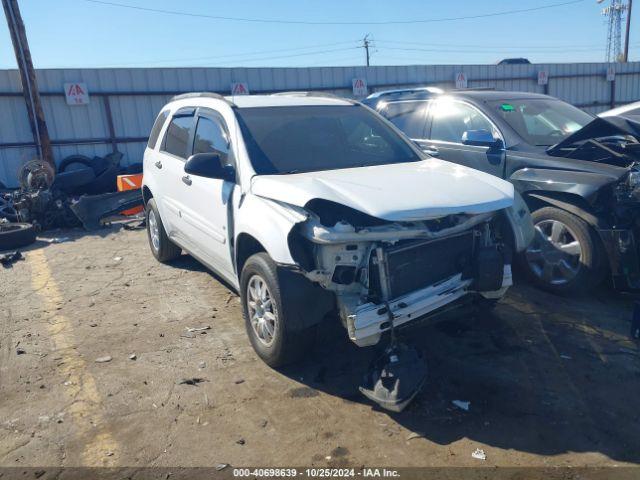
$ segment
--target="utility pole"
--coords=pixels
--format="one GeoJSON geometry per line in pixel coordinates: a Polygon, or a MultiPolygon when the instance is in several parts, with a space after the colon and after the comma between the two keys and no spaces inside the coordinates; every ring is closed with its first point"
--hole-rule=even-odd
{"type": "Polygon", "coordinates": [[[363,42],[363,48],[365,49],[366,57],[366,66],[370,66],[370,56],[369,47],[370,45],[368,37],[369,37],[369,33],[364,37],[363,42]]]}
{"type": "Polygon", "coordinates": [[[29,48],[24,24],[20,12],[17,0],[2,0],[3,6],[15,53],[31,128],[38,155],[43,160],[55,168],[50,140],[39,93],[36,77],[29,48]]]}
{"type": "Polygon", "coordinates": [[[623,58],[623,62],[628,62],[629,44],[630,28],[632,8],[632,0],[628,0],[627,11],[626,23],[625,42],[623,58]]]}

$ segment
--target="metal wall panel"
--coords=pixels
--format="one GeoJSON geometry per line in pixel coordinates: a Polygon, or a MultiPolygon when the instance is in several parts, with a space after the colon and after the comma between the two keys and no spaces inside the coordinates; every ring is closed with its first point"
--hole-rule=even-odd
{"type": "MultiPolygon", "coordinates": [[[[177,68],[63,69],[41,70],[37,72],[39,88],[43,95],[43,106],[52,140],[86,140],[82,145],[54,145],[54,154],[58,162],[67,155],[78,153],[90,156],[107,154],[113,148],[109,141],[97,144],[96,140],[111,137],[106,100],[110,107],[114,136],[123,139],[146,137],[159,110],[175,92],[206,90],[228,94],[232,81],[247,81],[252,93],[291,90],[322,90],[342,96],[351,96],[351,82],[354,77],[366,77],[371,92],[385,89],[427,84],[447,88],[453,88],[455,73],[460,72],[467,74],[469,88],[492,88],[543,93],[545,89],[537,84],[537,71],[549,71],[549,94],[583,107],[588,112],[597,113],[608,109],[611,102],[611,83],[606,81],[605,74],[609,63],[583,63],[578,64],[504,65],[434,65],[283,68],[177,68]],[[67,106],[63,94],[64,82],[85,82],[92,101],[87,106],[67,106]]],[[[20,95],[21,86],[17,70],[0,70],[0,143],[29,143],[33,140],[23,99],[20,95]]],[[[615,102],[619,104],[640,100],[640,63],[616,64],[615,102]]],[[[34,146],[0,147],[0,182],[15,187],[15,173],[23,162],[35,158],[34,146]]],[[[145,142],[121,142],[115,145],[124,155],[125,163],[140,162],[145,142]]]]}

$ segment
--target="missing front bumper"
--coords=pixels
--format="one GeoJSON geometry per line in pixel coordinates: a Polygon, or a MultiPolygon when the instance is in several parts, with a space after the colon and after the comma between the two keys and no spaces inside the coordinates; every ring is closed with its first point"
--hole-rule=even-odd
{"type": "MultiPolygon", "coordinates": [[[[439,309],[467,295],[480,294],[488,298],[501,298],[512,283],[511,265],[504,265],[502,287],[498,290],[487,292],[477,292],[472,288],[473,280],[469,279],[463,279],[461,274],[450,277],[446,280],[396,298],[388,302],[393,318],[394,326],[399,326],[418,319],[439,309]]],[[[356,344],[363,347],[377,344],[382,334],[391,328],[387,308],[384,303],[380,304],[367,303],[357,307],[353,313],[347,316],[347,326],[350,338],[356,344]]]]}

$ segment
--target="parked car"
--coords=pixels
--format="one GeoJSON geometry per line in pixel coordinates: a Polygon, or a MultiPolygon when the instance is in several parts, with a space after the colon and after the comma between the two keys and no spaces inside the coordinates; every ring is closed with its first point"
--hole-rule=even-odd
{"type": "Polygon", "coordinates": [[[640,121],[640,101],[627,104],[598,114],[598,116],[603,117],[623,116],[628,117],[636,121],[640,121]]]}
{"type": "Polygon", "coordinates": [[[329,313],[337,312],[352,341],[361,346],[377,344],[382,333],[462,299],[499,299],[511,284],[511,252],[523,250],[534,234],[528,210],[509,183],[480,172],[426,156],[388,121],[354,101],[297,94],[224,98],[211,93],[179,95],[163,108],[155,122],[144,155],[144,196],[151,253],[161,262],[171,261],[185,250],[223,278],[240,293],[247,331],[254,349],[267,364],[277,366],[293,360],[306,349],[313,337],[312,332],[329,313]]]}
{"type": "Polygon", "coordinates": [[[526,58],[522,57],[517,57],[519,58],[506,58],[501,60],[497,62],[497,65],[528,65],[532,63],[526,58]]]}
{"type": "Polygon", "coordinates": [[[562,293],[586,290],[598,284],[608,272],[618,289],[636,289],[640,287],[639,243],[640,225],[640,123],[631,116],[595,117],[561,100],[548,96],[523,92],[474,91],[438,92],[431,89],[379,92],[368,97],[364,102],[394,123],[428,154],[487,172],[512,182],[528,204],[536,226],[536,238],[521,259],[523,267],[533,281],[550,291],[562,293]]]}

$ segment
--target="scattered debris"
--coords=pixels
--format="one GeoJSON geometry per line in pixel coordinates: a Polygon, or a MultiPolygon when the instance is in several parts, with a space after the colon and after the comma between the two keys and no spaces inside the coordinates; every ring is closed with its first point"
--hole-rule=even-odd
{"type": "Polygon", "coordinates": [[[211,329],[211,326],[205,326],[201,327],[195,327],[191,328],[187,327],[186,330],[191,333],[194,332],[199,332],[211,329]]]}
{"type": "Polygon", "coordinates": [[[46,242],[50,244],[55,244],[64,243],[72,240],[71,239],[70,237],[53,237],[51,238],[39,238],[39,240],[46,242]]]}
{"type": "Polygon", "coordinates": [[[11,268],[14,263],[21,260],[24,260],[24,258],[20,251],[15,251],[0,255],[0,264],[5,268],[11,268]]]}
{"type": "Polygon", "coordinates": [[[223,470],[229,466],[228,464],[224,463],[219,463],[221,464],[217,464],[215,468],[216,468],[217,471],[219,471],[223,470]]]}
{"type": "Polygon", "coordinates": [[[192,377],[194,378],[183,379],[179,382],[177,383],[180,385],[185,384],[187,385],[198,386],[196,385],[203,382],[207,379],[196,377],[192,377]]]}
{"type": "Polygon", "coordinates": [[[419,438],[424,438],[424,434],[416,432],[413,432],[407,436],[406,441],[408,441],[419,438]]]}
{"type": "Polygon", "coordinates": [[[240,384],[244,383],[245,380],[240,378],[236,379],[234,381],[235,384],[240,384]]]}
{"type": "Polygon", "coordinates": [[[137,355],[134,353],[133,353],[127,357],[131,360],[137,360],[137,355]]]}
{"type": "Polygon", "coordinates": [[[139,222],[136,225],[132,222],[128,222],[123,224],[123,228],[130,231],[135,230],[141,230],[146,228],[146,221],[147,220],[143,219],[141,221],[135,220],[139,222]]]}
{"type": "Polygon", "coordinates": [[[25,350],[21,348],[17,348],[16,350],[16,354],[19,355],[26,354],[26,350],[25,350]]]}
{"type": "Polygon", "coordinates": [[[483,461],[487,458],[485,453],[484,450],[480,449],[476,449],[471,455],[472,457],[483,461]]]}
{"type": "Polygon", "coordinates": [[[241,445],[245,445],[246,442],[245,441],[243,438],[241,438],[236,441],[236,444],[241,445]]]}
{"type": "Polygon", "coordinates": [[[202,369],[206,368],[206,362],[202,361],[200,362],[199,363],[199,368],[202,369]]]}
{"type": "Polygon", "coordinates": [[[106,363],[111,361],[113,357],[109,356],[104,356],[96,358],[95,362],[98,363],[106,363]]]}
{"type": "Polygon", "coordinates": [[[123,261],[122,260],[123,258],[119,256],[117,256],[112,259],[117,262],[123,261]]]}
{"type": "Polygon", "coordinates": [[[110,451],[108,451],[107,453],[106,451],[106,456],[108,456],[109,457],[114,455],[114,452],[110,451]]]}
{"type": "Polygon", "coordinates": [[[471,403],[470,401],[452,400],[452,404],[460,409],[465,411],[469,411],[471,403]]]}
{"type": "Polygon", "coordinates": [[[97,327],[98,325],[97,323],[94,323],[90,324],[90,327],[97,327]]]}

